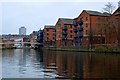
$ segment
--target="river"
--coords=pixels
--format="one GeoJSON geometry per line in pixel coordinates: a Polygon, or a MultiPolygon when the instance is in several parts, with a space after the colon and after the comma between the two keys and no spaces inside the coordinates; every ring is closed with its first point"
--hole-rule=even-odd
{"type": "Polygon", "coordinates": [[[77,78],[82,78],[80,79],[89,78],[120,78],[120,54],[112,53],[97,53],[79,52],[60,51],[56,51],[42,50],[38,51],[33,49],[5,49],[7,50],[2,50],[2,77],[5,78],[70,78],[68,79],[77,78]]]}

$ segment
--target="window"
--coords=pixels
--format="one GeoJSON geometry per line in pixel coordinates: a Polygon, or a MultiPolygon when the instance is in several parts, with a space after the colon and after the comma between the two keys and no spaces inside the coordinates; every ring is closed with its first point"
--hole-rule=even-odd
{"type": "Polygon", "coordinates": [[[88,27],[88,24],[86,22],[86,27],[88,27]]]}
{"type": "Polygon", "coordinates": [[[49,31],[47,28],[47,33],[49,31]]]}
{"type": "Polygon", "coordinates": [[[88,40],[88,38],[85,39],[88,40]]]}
{"type": "Polygon", "coordinates": [[[88,35],[88,30],[86,30],[86,35],[88,35]]]}
{"type": "Polygon", "coordinates": [[[59,37],[60,39],[60,34],[59,37]]]}
{"type": "Polygon", "coordinates": [[[72,30],[69,32],[72,33],[72,30]]]}
{"type": "Polygon", "coordinates": [[[88,17],[86,17],[86,22],[88,19],[88,17]]]}
{"type": "Polygon", "coordinates": [[[47,36],[47,41],[49,39],[47,36]]]}
{"type": "Polygon", "coordinates": [[[46,34],[49,35],[49,33],[46,34]]]}
{"type": "Polygon", "coordinates": [[[58,25],[59,28],[61,25],[60,21],[59,20],[57,25],[58,25]]]}
{"type": "Polygon", "coordinates": [[[72,35],[69,36],[72,38],[72,35]]]}
{"type": "Polygon", "coordinates": [[[100,39],[101,38],[98,38],[98,42],[100,39]]]}
{"type": "Polygon", "coordinates": [[[98,20],[100,20],[100,17],[98,17],[98,20]]]}
{"type": "Polygon", "coordinates": [[[72,25],[70,25],[70,28],[72,28],[72,25]]]}
{"type": "Polygon", "coordinates": [[[101,26],[101,24],[98,24],[98,26],[101,26]]]}
{"type": "Polygon", "coordinates": [[[59,34],[61,34],[61,31],[58,31],[59,34]]]}
{"type": "Polygon", "coordinates": [[[54,30],[53,28],[53,32],[56,32],[55,28],[54,30]]]}

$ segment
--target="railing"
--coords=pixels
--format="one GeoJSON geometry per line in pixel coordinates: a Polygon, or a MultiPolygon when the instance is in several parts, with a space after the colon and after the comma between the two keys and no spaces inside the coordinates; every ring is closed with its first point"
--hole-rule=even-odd
{"type": "Polygon", "coordinates": [[[81,25],[78,29],[79,31],[83,31],[83,27],[81,25]]]}
{"type": "Polygon", "coordinates": [[[75,39],[78,38],[78,34],[74,34],[74,37],[75,39]]]}
{"type": "Polygon", "coordinates": [[[81,20],[79,21],[78,22],[79,25],[83,25],[83,21],[81,20]]]}
{"type": "Polygon", "coordinates": [[[63,31],[62,33],[63,35],[67,35],[68,33],[63,31]]]}
{"type": "Polygon", "coordinates": [[[79,29],[75,28],[73,29],[74,33],[77,33],[79,31],[77,30],[79,29]]]}
{"type": "Polygon", "coordinates": [[[83,33],[79,33],[81,34],[78,34],[79,38],[83,38],[83,33]]]}
{"type": "Polygon", "coordinates": [[[62,37],[62,40],[67,40],[69,38],[65,37],[62,37]]]}
{"type": "Polygon", "coordinates": [[[63,31],[67,31],[67,27],[63,27],[62,29],[63,31]]]}
{"type": "Polygon", "coordinates": [[[24,44],[40,44],[42,43],[38,43],[26,42],[6,42],[4,43],[0,43],[1,44],[21,44],[19,43],[24,44]]]}
{"type": "Polygon", "coordinates": [[[73,26],[76,26],[74,27],[78,26],[77,22],[73,22],[73,26]]]}

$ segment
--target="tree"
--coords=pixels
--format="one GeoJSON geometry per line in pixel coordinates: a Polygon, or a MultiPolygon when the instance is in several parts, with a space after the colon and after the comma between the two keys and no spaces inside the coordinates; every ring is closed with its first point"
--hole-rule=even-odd
{"type": "Polygon", "coordinates": [[[118,7],[120,7],[120,0],[118,3],[118,7]]]}
{"type": "Polygon", "coordinates": [[[103,8],[104,12],[106,12],[110,14],[112,14],[112,13],[115,8],[115,7],[112,3],[108,2],[105,6],[105,8],[103,8]]]}

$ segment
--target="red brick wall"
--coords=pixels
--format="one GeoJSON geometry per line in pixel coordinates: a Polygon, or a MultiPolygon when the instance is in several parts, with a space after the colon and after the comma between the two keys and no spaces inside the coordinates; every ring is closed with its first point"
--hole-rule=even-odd
{"type": "Polygon", "coordinates": [[[64,43],[61,39],[63,35],[62,34],[62,29],[63,27],[67,27],[68,30],[66,32],[68,33],[67,37],[68,39],[67,44],[72,45],[72,44],[69,40],[73,39],[73,33],[74,35],[73,28],[75,27],[69,24],[67,24],[67,25],[63,23],[59,18],[55,26],[56,30],[56,45],[57,47],[65,45],[64,44],[64,43]],[[60,25],[57,24],[60,23],[60,25]]]}
{"type": "Polygon", "coordinates": [[[84,46],[88,46],[90,43],[90,39],[89,34],[90,36],[89,32],[90,34],[90,29],[91,27],[92,35],[92,40],[93,38],[92,43],[95,44],[99,44],[100,41],[101,45],[103,43],[105,43],[105,39],[103,39],[103,36],[105,38],[105,32],[103,31],[105,31],[107,19],[109,17],[101,16],[91,16],[85,11],[84,11],[78,16],[79,17],[75,19],[75,21],[79,21],[82,17],[83,23],[84,21],[83,28],[84,28],[83,33],[84,33],[83,36],[84,36],[83,39],[83,44],[84,46]],[[88,30],[88,33],[86,33],[86,30],[88,30]],[[87,16],[87,20],[86,18],[87,16]],[[87,27],[86,25],[87,23],[87,27]]]}
{"type": "MultiPolygon", "coordinates": [[[[87,29],[89,31],[90,27],[90,16],[85,12],[87,11],[83,11],[78,17],[77,21],[79,21],[82,17],[83,23],[84,21],[83,28],[84,28],[83,35],[87,35],[86,32],[87,29]],[[88,27],[86,27],[86,24],[88,24],[88,27]],[[86,16],[88,19],[89,20],[86,20],[86,16]]],[[[88,32],[88,33],[89,33],[89,32],[88,32]]]]}
{"type": "Polygon", "coordinates": [[[120,44],[120,35],[119,37],[120,29],[120,15],[117,15],[115,14],[119,12],[120,14],[120,6],[112,15],[108,21],[109,28],[107,29],[109,29],[107,34],[108,38],[107,36],[107,42],[111,44],[120,44]]]}
{"type": "Polygon", "coordinates": [[[54,41],[55,36],[53,34],[56,32],[53,32],[54,28],[45,28],[44,31],[44,46],[49,45],[47,44],[53,45],[53,44],[55,40],[54,41]]]}

